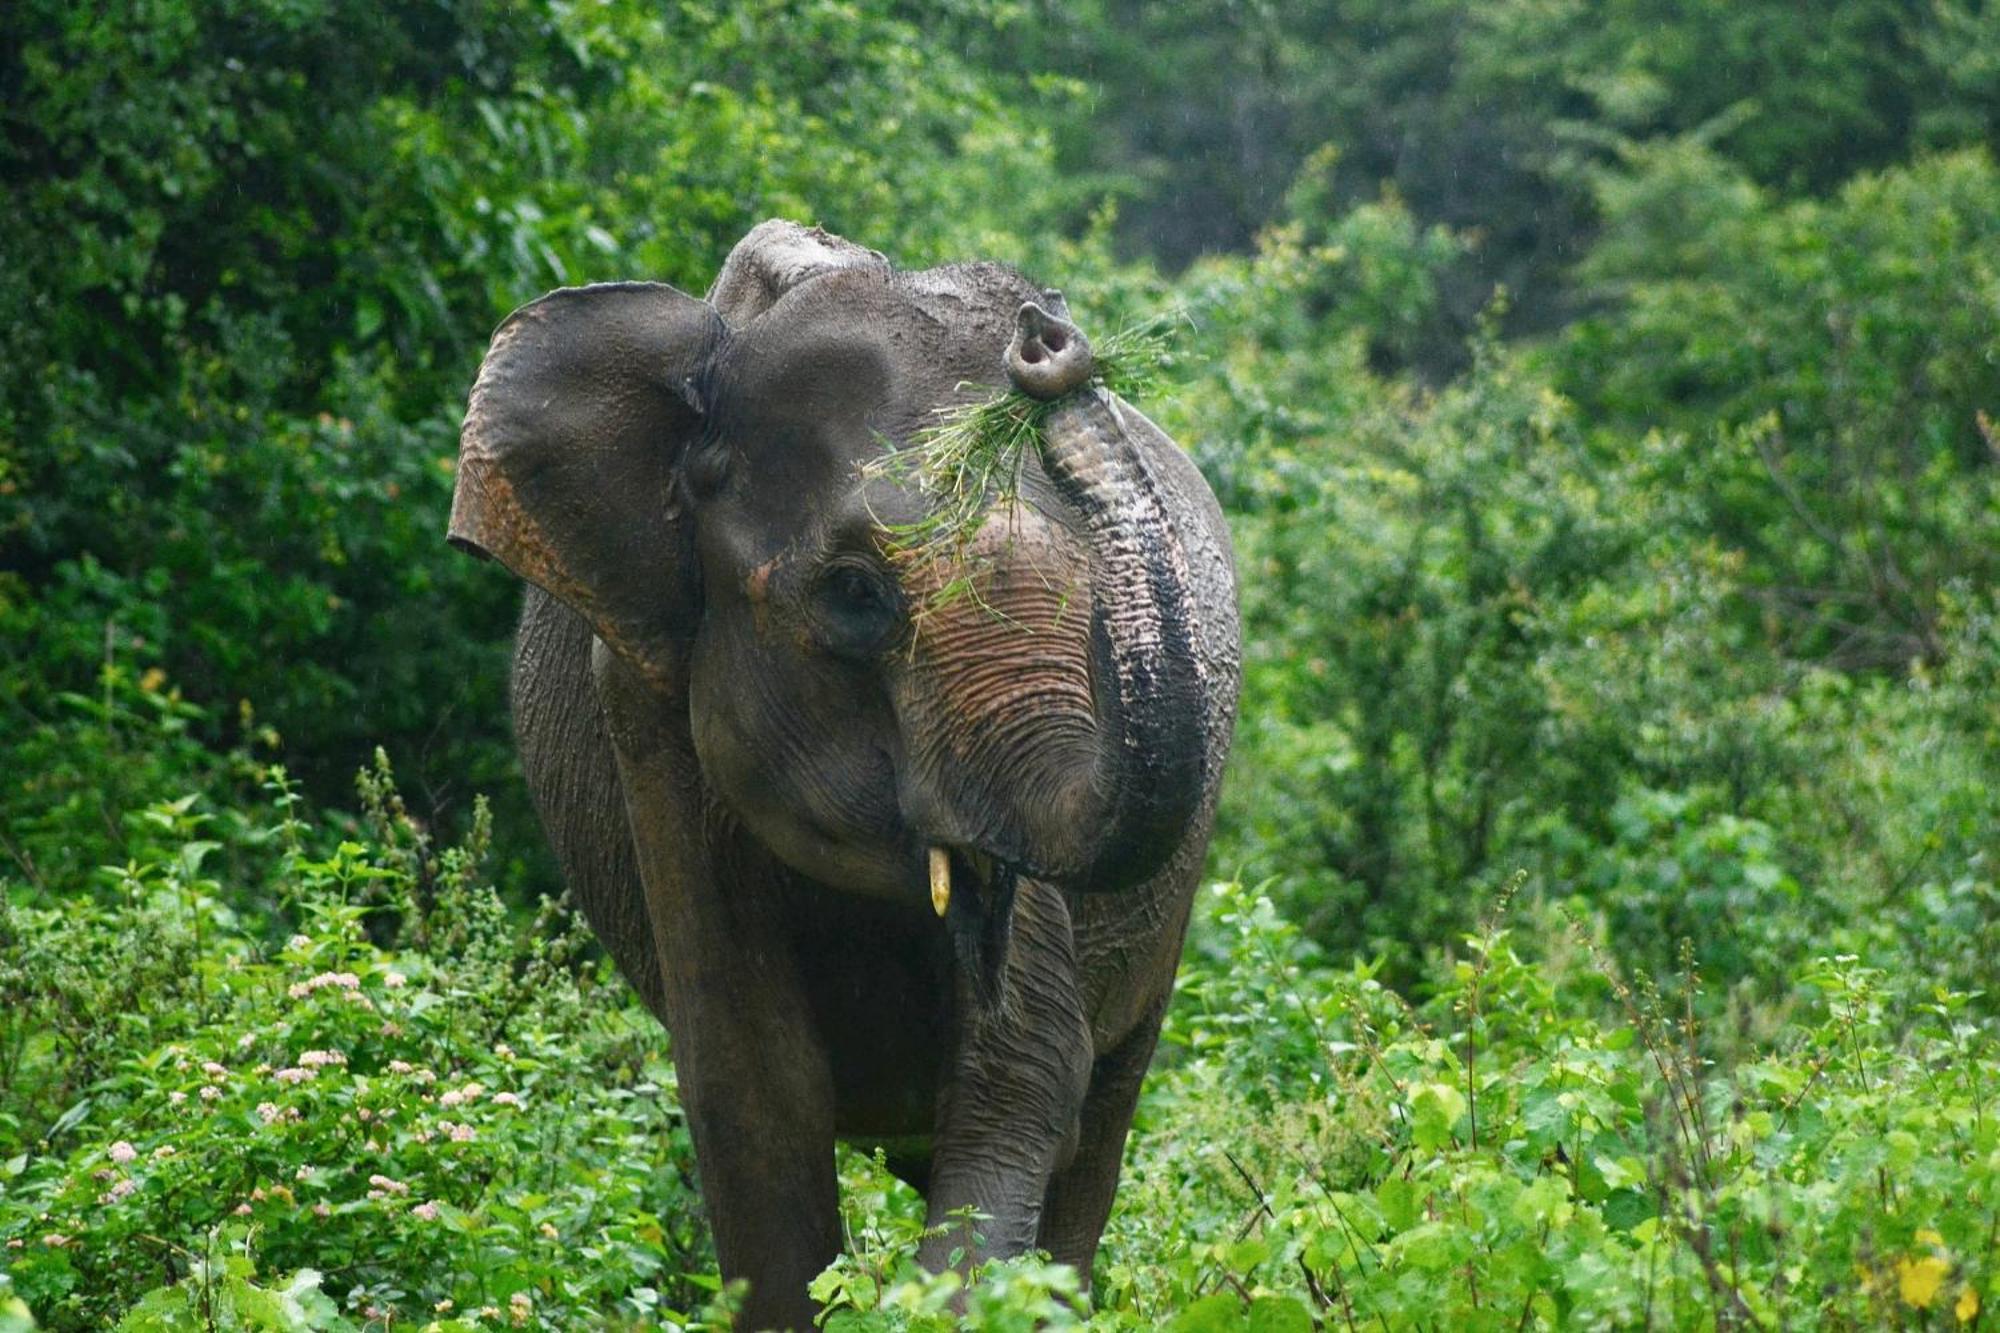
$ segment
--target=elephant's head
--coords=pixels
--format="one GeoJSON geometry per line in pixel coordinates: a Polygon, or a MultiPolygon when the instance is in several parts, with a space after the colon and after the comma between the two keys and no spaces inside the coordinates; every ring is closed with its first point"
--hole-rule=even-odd
{"type": "Polygon", "coordinates": [[[518,310],[498,329],[477,380],[464,429],[451,539],[501,561],[584,614],[609,652],[655,687],[663,707],[684,709],[703,780],[723,807],[781,860],[816,881],[849,890],[922,901],[936,859],[963,877],[1010,871],[1086,889],[1115,890],[1146,880],[1182,841],[1208,786],[1215,709],[1181,500],[1173,448],[1140,414],[1087,383],[1091,351],[1053,294],[994,264],[899,274],[879,255],[816,230],[770,221],[739,243],[705,301],[658,284],[624,283],[557,291],[518,310]],[[931,502],[912,475],[866,466],[923,431],[940,407],[993,393],[1008,381],[1056,404],[1012,502],[994,506],[970,541],[977,597],[941,599],[942,563],[897,552],[887,533],[921,518],[931,502]]]}

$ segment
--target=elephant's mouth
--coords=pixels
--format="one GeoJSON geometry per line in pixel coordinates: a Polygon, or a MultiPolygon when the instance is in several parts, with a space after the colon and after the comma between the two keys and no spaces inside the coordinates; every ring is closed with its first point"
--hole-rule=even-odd
{"type": "Polygon", "coordinates": [[[958,968],[967,976],[978,1004],[994,1005],[1001,993],[1015,889],[1022,872],[1019,866],[975,848],[934,844],[927,848],[925,873],[933,907],[945,921],[958,968]]]}

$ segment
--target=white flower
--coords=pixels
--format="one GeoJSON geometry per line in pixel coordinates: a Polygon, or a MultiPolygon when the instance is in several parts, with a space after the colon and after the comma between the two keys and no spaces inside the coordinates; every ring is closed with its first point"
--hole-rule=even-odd
{"type": "Polygon", "coordinates": [[[317,1075],[317,1070],[313,1068],[287,1067],[276,1071],[273,1077],[281,1083],[296,1083],[313,1080],[317,1075]]]}
{"type": "Polygon", "coordinates": [[[157,1147],[151,1155],[156,1160],[163,1160],[174,1156],[177,1150],[171,1145],[164,1144],[157,1147]]]}
{"type": "Polygon", "coordinates": [[[348,1062],[345,1054],[337,1050],[306,1050],[299,1055],[297,1062],[299,1066],[314,1068],[329,1066],[343,1066],[348,1062]]]}
{"type": "Polygon", "coordinates": [[[219,1099],[222,1095],[221,1089],[211,1084],[201,1086],[197,1095],[204,1101],[214,1101],[219,1099]]]}
{"type": "Polygon", "coordinates": [[[497,1105],[519,1108],[524,1105],[522,1098],[518,1095],[510,1091],[503,1091],[494,1096],[493,1101],[497,1105]]]}
{"type": "Polygon", "coordinates": [[[112,1185],[109,1191],[99,1196],[99,1203],[108,1205],[115,1203],[133,1193],[137,1187],[136,1182],[128,1178],[122,1178],[112,1185]]]}
{"type": "Polygon", "coordinates": [[[168,1097],[169,1104],[177,1106],[185,1103],[187,1099],[187,1094],[183,1091],[176,1090],[169,1092],[168,1097]]]}
{"type": "Polygon", "coordinates": [[[303,951],[309,949],[313,942],[309,936],[302,934],[294,934],[287,942],[286,949],[294,951],[303,951]]]}
{"type": "Polygon", "coordinates": [[[295,1173],[295,1179],[299,1181],[306,1181],[312,1178],[314,1171],[314,1167],[309,1164],[302,1164],[297,1169],[295,1173]]]}
{"type": "Polygon", "coordinates": [[[406,1184],[395,1180],[385,1175],[377,1173],[369,1176],[369,1184],[377,1189],[393,1194],[407,1194],[410,1187],[406,1184]]]}
{"type": "Polygon", "coordinates": [[[266,1124],[272,1123],[279,1119],[282,1113],[277,1105],[268,1101],[257,1104],[256,1113],[266,1124]]]}
{"type": "Polygon", "coordinates": [[[421,1220],[428,1221],[436,1221],[439,1216],[439,1209],[436,1201],[427,1201],[416,1205],[410,1210],[412,1214],[421,1220]]]}
{"type": "Polygon", "coordinates": [[[226,1067],[215,1061],[205,1061],[202,1066],[203,1071],[213,1080],[220,1081],[226,1079],[228,1072],[226,1067]]]}
{"type": "Polygon", "coordinates": [[[411,1074],[414,1068],[409,1062],[399,1059],[394,1059],[389,1062],[387,1067],[390,1072],[396,1074],[411,1074]]]}
{"type": "Polygon", "coordinates": [[[127,1141],[121,1140],[113,1143],[108,1150],[108,1155],[111,1161],[121,1164],[128,1163],[136,1159],[138,1154],[133,1145],[127,1141]]]}
{"type": "Polygon", "coordinates": [[[407,983],[406,975],[395,972],[387,972],[383,978],[383,985],[390,990],[404,987],[407,983]]]}

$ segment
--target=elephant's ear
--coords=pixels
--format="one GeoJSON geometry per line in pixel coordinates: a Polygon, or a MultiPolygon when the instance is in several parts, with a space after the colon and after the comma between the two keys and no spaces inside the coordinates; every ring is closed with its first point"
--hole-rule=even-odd
{"type": "Polygon", "coordinates": [[[886,257],[824,230],[781,219],[770,219],[753,228],[731,251],[708,293],[708,300],[734,327],[743,327],[777,302],[785,293],[811,279],[843,269],[871,269],[886,275],[891,269],[886,257]]]}
{"type": "Polygon", "coordinates": [[[497,329],[477,377],[462,430],[456,488],[448,536],[455,545],[492,557],[579,611],[608,646],[658,683],[670,679],[675,639],[686,639],[691,562],[686,521],[675,512],[674,476],[683,455],[702,427],[689,385],[723,337],[723,322],[710,306],[663,284],[615,283],[555,291],[515,311],[497,329]]]}

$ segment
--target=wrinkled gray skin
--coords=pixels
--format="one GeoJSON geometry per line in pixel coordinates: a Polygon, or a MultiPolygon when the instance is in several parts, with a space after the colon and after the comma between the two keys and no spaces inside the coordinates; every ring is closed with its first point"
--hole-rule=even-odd
{"type": "Polygon", "coordinates": [[[881,525],[918,518],[925,502],[909,475],[863,473],[860,465],[924,427],[937,407],[1015,383],[1053,399],[1090,375],[1089,350],[1054,294],[995,264],[898,273],[880,256],[825,233],[774,220],[737,245],[704,302],[655,283],[559,290],[515,312],[494,335],[465,419],[451,538],[527,579],[512,696],[522,762],[571,891],[621,969],[669,1030],[723,1274],[750,1280],[746,1326],[810,1326],[809,1281],[839,1250],[834,1139],[883,1145],[893,1168],[926,1194],[932,1224],[969,1205],[991,1219],[926,1241],[926,1264],[1040,1248],[1088,1273],[1115,1191],[1123,1141],[1170,989],[1232,728],[1238,677],[1238,629],[1229,543],[1216,503],[1183,453],[1132,407],[1093,389],[1057,407],[1015,505],[993,511],[974,543],[983,602],[937,603],[938,565],[886,559],[881,525]],[[926,867],[930,847],[947,848],[955,882],[946,921],[932,914],[926,867]]]}

